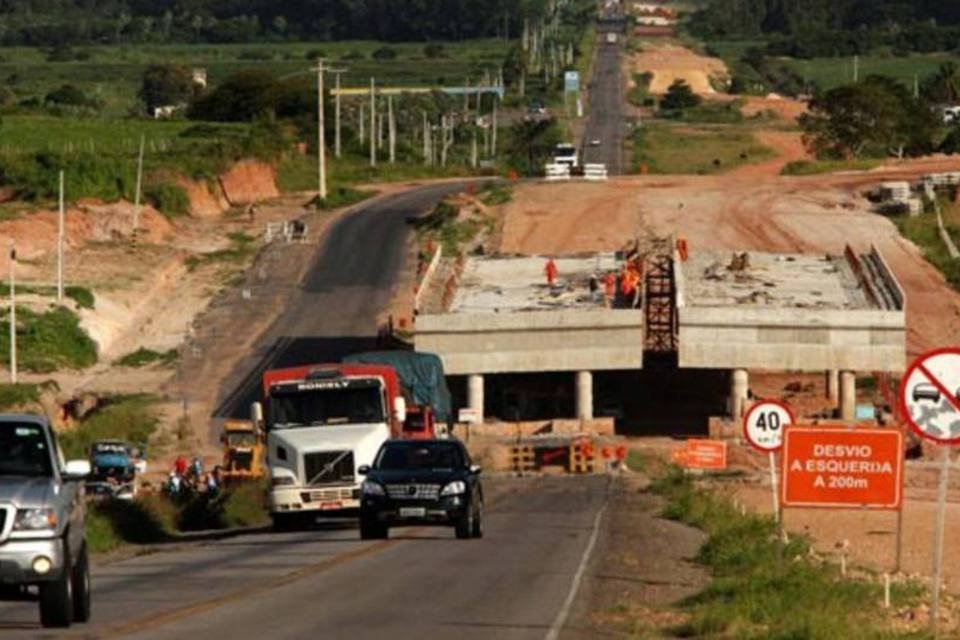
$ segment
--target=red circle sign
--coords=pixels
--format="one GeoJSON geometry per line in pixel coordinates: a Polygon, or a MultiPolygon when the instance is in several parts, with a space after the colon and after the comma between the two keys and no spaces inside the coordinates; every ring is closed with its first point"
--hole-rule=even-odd
{"type": "Polygon", "coordinates": [[[755,449],[764,453],[778,451],[782,446],[783,432],[786,427],[796,422],[795,416],[789,406],[782,402],[776,401],[758,401],[748,410],[743,419],[743,431],[746,441],[755,449]]]}
{"type": "Polygon", "coordinates": [[[960,347],[946,347],[927,352],[919,357],[909,366],[901,380],[898,402],[902,413],[913,431],[923,438],[942,444],[960,444],[960,347]]]}

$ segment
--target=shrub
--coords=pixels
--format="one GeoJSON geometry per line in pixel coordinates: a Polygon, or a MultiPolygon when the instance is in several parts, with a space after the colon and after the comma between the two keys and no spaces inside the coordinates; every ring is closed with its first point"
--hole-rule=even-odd
{"type": "Polygon", "coordinates": [[[385,46],[379,48],[375,50],[372,54],[373,59],[380,61],[392,60],[397,57],[397,51],[391,47],[385,46]]]}
{"type": "Polygon", "coordinates": [[[160,211],[168,218],[173,218],[189,214],[190,203],[188,195],[185,189],[179,185],[165,182],[148,186],[145,192],[146,200],[160,211]]]}
{"type": "Polygon", "coordinates": [[[430,43],[424,46],[423,52],[425,57],[431,59],[441,58],[446,57],[446,51],[444,45],[437,43],[430,43]]]}

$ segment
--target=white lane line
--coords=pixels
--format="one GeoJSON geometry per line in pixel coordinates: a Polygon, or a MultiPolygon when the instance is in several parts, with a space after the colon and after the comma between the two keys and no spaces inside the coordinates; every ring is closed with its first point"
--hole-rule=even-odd
{"type": "Polygon", "coordinates": [[[578,592],[588,564],[599,535],[601,521],[608,504],[609,483],[604,491],[604,502],[594,519],[592,532],[575,574],[568,594],[552,625],[545,636],[545,640],[557,640],[569,616],[574,601],[578,592]]]}

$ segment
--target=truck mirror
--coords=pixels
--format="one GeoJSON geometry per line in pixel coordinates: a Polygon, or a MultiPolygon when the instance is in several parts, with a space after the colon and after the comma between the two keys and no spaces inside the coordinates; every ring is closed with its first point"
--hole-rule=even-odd
{"type": "Polygon", "coordinates": [[[396,397],[394,401],[394,409],[396,420],[401,423],[405,422],[407,417],[407,408],[405,398],[401,397],[396,397]]]}
{"type": "Polygon", "coordinates": [[[364,476],[368,475],[370,473],[371,469],[370,465],[361,465],[357,470],[357,474],[364,476]]]}
{"type": "Polygon", "coordinates": [[[251,404],[250,413],[250,418],[254,425],[258,427],[263,426],[264,416],[263,407],[260,402],[256,401],[251,404]]]}

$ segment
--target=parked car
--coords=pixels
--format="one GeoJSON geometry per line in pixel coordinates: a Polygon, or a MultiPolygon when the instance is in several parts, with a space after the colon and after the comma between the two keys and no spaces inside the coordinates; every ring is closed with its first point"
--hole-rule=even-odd
{"type": "Polygon", "coordinates": [[[37,587],[39,594],[39,614],[44,627],[67,627],[76,622],[87,622],[91,614],[91,596],[88,553],[85,538],[85,502],[83,498],[83,482],[90,472],[90,464],[85,459],[63,463],[54,432],[46,419],[36,415],[0,415],[0,599],[28,599],[28,588],[37,587]]]}
{"type": "Polygon", "coordinates": [[[483,496],[479,467],[471,464],[469,453],[460,441],[453,439],[438,440],[390,440],[383,444],[376,455],[372,466],[362,465],[357,472],[366,477],[361,487],[360,530],[362,539],[387,538],[392,526],[423,525],[454,526],[457,539],[482,538],[483,496]]]}

